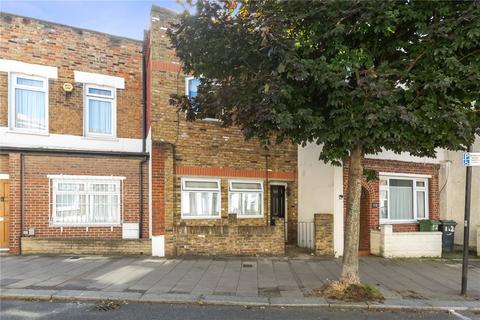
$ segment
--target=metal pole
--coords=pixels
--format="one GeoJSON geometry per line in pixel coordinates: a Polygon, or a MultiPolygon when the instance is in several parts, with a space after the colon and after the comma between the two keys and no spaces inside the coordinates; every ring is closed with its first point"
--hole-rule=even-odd
{"type": "MultiPolygon", "coordinates": [[[[465,201],[464,226],[463,256],[462,273],[461,295],[466,295],[467,289],[468,276],[469,252],[469,240],[470,218],[471,196],[472,170],[472,166],[467,166],[466,171],[466,178],[465,201]]],[[[471,146],[469,146],[466,152],[471,152],[471,146]]]]}

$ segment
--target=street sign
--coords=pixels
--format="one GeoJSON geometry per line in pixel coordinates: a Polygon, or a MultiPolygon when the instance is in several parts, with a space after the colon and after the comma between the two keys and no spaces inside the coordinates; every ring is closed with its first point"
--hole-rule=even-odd
{"type": "Polygon", "coordinates": [[[463,162],[464,166],[480,166],[480,152],[475,153],[471,152],[465,152],[463,158],[463,162]]]}

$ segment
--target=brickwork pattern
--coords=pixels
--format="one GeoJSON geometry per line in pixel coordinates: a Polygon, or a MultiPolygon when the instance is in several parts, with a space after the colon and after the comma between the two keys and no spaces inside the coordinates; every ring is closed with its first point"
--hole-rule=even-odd
{"type": "MultiPolygon", "coordinates": [[[[78,71],[98,73],[112,76],[123,77],[125,81],[125,89],[117,89],[117,136],[125,138],[142,138],[143,105],[142,62],[142,42],[101,33],[4,13],[0,13],[0,53],[1,58],[54,67],[58,67],[58,79],[49,81],[49,133],[77,135],[83,135],[83,84],[74,82],[74,70],[78,71]],[[63,90],[62,85],[66,82],[74,83],[74,91],[67,95],[63,90]]],[[[0,72],[0,126],[8,126],[8,77],[6,72],[0,72]]]]}
{"type": "MultiPolygon", "coordinates": [[[[65,227],[61,228],[50,225],[50,215],[51,191],[47,175],[52,174],[101,176],[124,176],[122,197],[123,213],[123,222],[140,223],[140,164],[143,159],[128,159],[109,157],[99,157],[31,154],[24,155],[24,186],[23,199],[24,203],[23,222],[23,230],[34,228],[36,237],[63,238],[67,237],[100,238],[122,238],[122,227],[65,227]]],[[[10,249],[12,253],[19,253],[20,221],[20,155],[16,153],[10,153],[10,163],[10,249]]],[[[148,199],[147,195],[148,185],[148,170],[147,163],[143,163],[143,170],[144,178],[143,183],[143,197],[142,238],[148,237],[148,199]]]]}
{"type": "Polygon", "coordinates": [[[21,237],[22,254],[50,254],[73,255],[151,255],[151,240],[136,240],[108,239],[76,238],[45,238],[21,237]]]}
{"type": "Polygon", "coordinates": [[[333,256],[334,254],[333,234],[334,230],[334,224],[333,214],[317,213],[314,216],[315,243],[314,247],[315,251],[315,255],[324,256],[333,256]]]}

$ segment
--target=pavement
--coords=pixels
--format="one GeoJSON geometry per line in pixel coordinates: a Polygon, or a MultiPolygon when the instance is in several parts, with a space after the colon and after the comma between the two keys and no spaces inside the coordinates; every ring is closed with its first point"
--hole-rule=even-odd
{"type": "Polygon", "coordinates": [[[384,303],[372,302],[363,303],[338,301],[312,296],[312,290],[320,287],[328,281],[339,278],[341,268],[341,259],[324,259],[313,257],[293,258],[289,257],[275,258],[220,258],[170,259],[146,257],[59,256],[1,256],[0,261],[0,299],[30,299],[56,301],[96,301],[103,300],[126,301],[131,303],[148,302],[254,306],[261,307],[279,306],[349,308],[375,310],[409,310],[426,311],[457,310],[480,311],[480,260],[471,261],[469,272],[469,289],[467,298],[460,296],[461,262],[456,260],[386,259],[374,257],[360,257],[360,275],[363,282],[377,287],[385,295],[384,303]]]}

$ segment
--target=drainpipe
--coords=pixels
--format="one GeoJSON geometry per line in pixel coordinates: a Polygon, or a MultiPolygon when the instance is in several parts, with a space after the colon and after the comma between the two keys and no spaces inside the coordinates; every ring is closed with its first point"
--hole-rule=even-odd
{"type": "Polygon", "coordinates": [[[19,254],[22,254],[22,251],[21,238],[23,234],[24,224],[24,154],[20,152],[20,225],[19,246],[19,254]]]}

